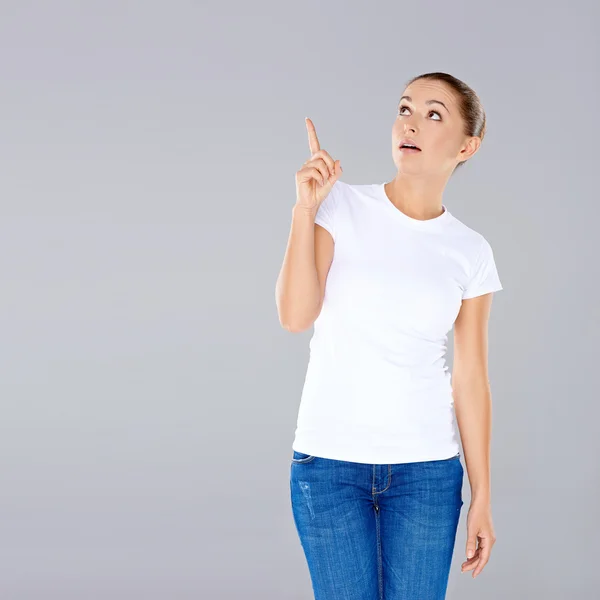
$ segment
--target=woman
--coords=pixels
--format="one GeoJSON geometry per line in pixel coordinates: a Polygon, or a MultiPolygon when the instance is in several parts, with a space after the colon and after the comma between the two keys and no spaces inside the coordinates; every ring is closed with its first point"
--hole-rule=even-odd
{"type": "Polygon", "coordinates": [[[297,195],[287,250],[277,284],[277,304],[281,325],[293,332],[304,331],[314,323],[310,357],[299,410],[291,461],[290,488],[294,520],[307,561],[316,600],[435,600],[444,599],[462,504],[463,469],[453,423],[456,416],[471,488],[471,502],[467,519],[467,558],[461,569],[478,575],[487,562],[495,540],[490,507],[491,398],[487,363],[488,322],[493,293],[502,289],[490,244],[485,238],[452,215],[442,200],[444,188],[454,171],[477,152],[485,133],[485,114],[477,95],[464,83],[445,73],[426,73],[411,80],[403,92],[392,129],[392,156],[398,171],[392,182],[358,185],[341,182],[341,164],[320,147],[313,124],[307,119],[311,157],[296,174],[297,195]],[[445,364],[447,333],[454,327],[454,355],[452,375],[445,364]]]}

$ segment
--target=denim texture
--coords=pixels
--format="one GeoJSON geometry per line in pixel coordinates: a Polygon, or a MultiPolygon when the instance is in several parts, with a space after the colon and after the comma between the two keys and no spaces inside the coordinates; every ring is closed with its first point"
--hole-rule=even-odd
{"type": "Polygon", "coordinates": [[[441,600],[445,598],[458,524],[463,503],[462,490],[464,471],[459,454],[446,459],[394,464],[369,464],[330,459],[306,454],[293,450],[290,467],[290,496],[294,522],[307,562],[315,600],[441,600]]]}

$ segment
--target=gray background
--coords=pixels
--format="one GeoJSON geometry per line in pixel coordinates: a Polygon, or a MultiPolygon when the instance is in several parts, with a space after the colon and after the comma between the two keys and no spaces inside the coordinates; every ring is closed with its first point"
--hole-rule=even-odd
{"type": "Polygon", "coordinates": [[[5,600],[249,598],[299,600],[312,598],[309,576],[288,501],[291,446],[312,331],[294,335],[279,327],[273,291],[287,241],[295,195],[294,173],[309,156],[304,116],[312,117],[323,148],[342,161],[347,183],[379,183],[394,178],[390,133],[405,80],[424,71],[447,71],[471,84],[483,99],[489,127],[480,152],[450,180],[443,199],[452,212],[491,241],[504,290],[495,295],[490,324],[490,375],[493,397],[493,514],[497,540],[490,561],[478,579],[459,572],[465,553],[468,480],[447,598],[586,599],[600,597],[597,545],[599,517],[598,303],[598,5],[590,0],[557,4],[542,2],[297,3],[105,2],[0,2],[0,153],[1,240],[0,597],[5,600]]]}

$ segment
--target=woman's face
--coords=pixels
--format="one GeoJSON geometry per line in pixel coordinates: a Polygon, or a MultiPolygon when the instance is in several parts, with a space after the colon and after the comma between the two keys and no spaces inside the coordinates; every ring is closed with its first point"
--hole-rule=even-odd
{"type": "Polygon", "coordinates": [[[471,156],[477,151],[480,142],[479,138],[465,136],[463,132],[463,122],[459,112],[458,103],[453,92],[442,82],[423,79],[414,82],[405,89],[399,102],[397,114],[392,130],[392,155],[399,172],[414,174],[451,174],[457,163],[471,156]],[[417,152],[403,151],[398,148],[403,138],[412,138],[421,151],[417,152]]]}

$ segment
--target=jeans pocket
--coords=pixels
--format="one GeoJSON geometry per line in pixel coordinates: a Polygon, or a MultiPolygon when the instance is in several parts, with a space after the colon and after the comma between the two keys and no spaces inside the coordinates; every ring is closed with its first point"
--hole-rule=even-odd
{"type": "Polygon", "coordinates": [[[311,455],[307,454],[294,450],[293,449],[292,463],[303,464],[311,461],[315,458],[315,455],[311,455]]]}

